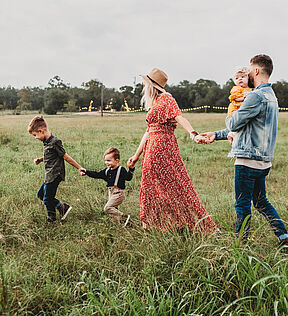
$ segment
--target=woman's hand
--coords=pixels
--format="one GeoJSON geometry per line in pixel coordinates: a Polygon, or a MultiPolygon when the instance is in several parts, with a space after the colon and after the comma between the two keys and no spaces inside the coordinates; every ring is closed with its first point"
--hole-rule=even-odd
{"type": "Polygon", "coordinates": [[[136,164],[139,159],[140,158],[136,155],[133,156],[128,159],[127,164],[128,168],[134,168],[136,164]]]}

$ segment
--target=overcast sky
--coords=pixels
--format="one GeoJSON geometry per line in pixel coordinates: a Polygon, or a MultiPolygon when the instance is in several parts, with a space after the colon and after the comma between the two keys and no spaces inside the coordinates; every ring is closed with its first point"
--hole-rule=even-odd
{"type": "Polygon", "coordinates": [[[288,4],[287,0],[262,1],[204,0],[141,0],[44,0],[10,0],[1,2],[0,15],[0,86],[13,86],[19,88],[26,86],[46,86],[50,78],[57,75],[73,86],[78,86],[92,79],[98,79],[108,87],[118,88],[124,85],[133,85],[134,77],[140,82],[139,74],[149,72],[154,66],[164,70],[169,76],[168,84],[177,84],[182,80],[195,81],[200,78],[211,79],[223,85],[232,76],[235,66],[248,64],[251,57],[259,53],[266,53],[272,57],[275,69],[270,81],[288,80],[288,69],[287,56],[288,4]]]}

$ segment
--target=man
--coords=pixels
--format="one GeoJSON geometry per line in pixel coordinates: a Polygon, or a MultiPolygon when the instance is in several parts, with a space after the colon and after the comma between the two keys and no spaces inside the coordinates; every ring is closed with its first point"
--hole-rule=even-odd
{"type": "Polygon", "coordinates": [[[229,131],[236,132],[229,157],[236,157],[235,166],[235,208],[237,217],[236,222],[235,231],[237,236],[246,218],[246,225],[244,231],[243,238],[244,242],[248,237],[251,212],[251,200],[253,200],[254,207],[268,220],[281,245],[288,245],[288,236],[287,231],[277,212],[268,200],[266,196],[265,179],[269,172],[272,165],[273,155],[275,147],[278,121],[278,103],[271,85],[268,81],[273,69],[273,64],[271,58],[266,55],[256,55],[250,60],[249,83],[249,87],[256,89],[249,93],[238,111],[235,111],[231,118],[227,117],[226,122],[227,129],[215,132],[211,132],[200,134],[209,138],[208,144],[215,140],[226,139],[229,131]]]}

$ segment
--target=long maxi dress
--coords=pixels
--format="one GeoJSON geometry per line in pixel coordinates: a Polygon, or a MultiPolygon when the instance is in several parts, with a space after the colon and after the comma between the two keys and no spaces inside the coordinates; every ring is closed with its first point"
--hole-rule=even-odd
{"type": "Polygon", "coordinates": [[[179,229],[187,225],[190,230],[194,230],[202,232],[213,232],[218,229],[205,209],[201,202],[189,176],[182,159],[174,132],[177,125],[175,117],[182,114],[175,99],[169,93],[163,93],[157,98],[152,107],[148,112],[146,117],[148,136],[144,145],[141,172],[140,203],[140,220],[147,225],[147,228],[154,228],[163,231],[179,229]]]}

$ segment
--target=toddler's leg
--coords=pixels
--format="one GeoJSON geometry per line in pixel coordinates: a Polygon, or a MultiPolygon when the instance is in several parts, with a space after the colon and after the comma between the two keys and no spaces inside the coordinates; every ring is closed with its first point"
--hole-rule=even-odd
{"type": "Polygon", "coordinates": [[[120,189],[114,188],[109,188],[109,198],[104,208],[104,210],[110,217],[113,222],[121,223],[120,222],[120,221],[124,214],[118,210],[118,206],[124,201],[125,197],[124,191],[120,189]]]}

